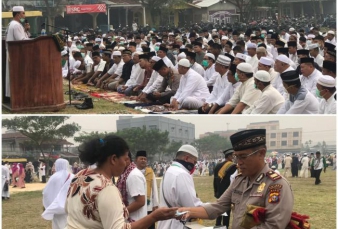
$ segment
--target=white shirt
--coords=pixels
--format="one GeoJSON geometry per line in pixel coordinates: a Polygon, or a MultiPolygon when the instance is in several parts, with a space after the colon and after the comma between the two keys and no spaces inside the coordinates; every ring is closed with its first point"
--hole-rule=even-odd
{"type": "MultiPolygon", "coordinates": [[[[284,85],[282,84],[282,80],[278,72],[275,71],[274,68],[270,68],[270,70],[268,71],[271,77],[271,81],[270,83],[274,88],[278,90],[280,84],[284,85]]],[[[283,93],[281,92],[280,92],[281,94],[283,93]]]]}
{"type": "Polygon", "coordinates": [[[314,70],[310,75],[306,77],[302,75],[301,74],[300,79],[302,86],[303,86],[307,89],[315,96],[316,96],[316,92],[317,86],[316,88],[318,78],[323,75],[322,74],[322,73],[316,69],[314,69],[314,70]]]}
{"type": "Polygon", "coordinates": [[[99,63],[100,64],[95,65],[94,68],[94,72],[98,72],[96,71],[102,72],[104,70],[106,63],[107,62],[101,59],[99,63]]]}
{"type": "Polygon", "coordinates": [[[314,59],[315,64],[316,62],[322,69],[323,65],[324,57],[322,55],[318,54],[314,59]]]}
{"type": "Polygon", "coordinates": [[[202,75],[204,78],[207,84],[207,86],[214,86],[217,78],[218,78],[219,74],[219,73],[215,71],[215,64],[212,64],[211,66],[204,71],[204,75],[202,75]]]}
{"type": "Polygon", "coordinates": [[[9,25],[9,26],[7,30],[6,41],[17,41],[22,40],[29,39],[29,38],[22,25],[22,24],[14,20],[12,20],[9,25]]]}
{"type": "Polygon", "coordinates": [[[248,109],[253,105],[256,100],[258,100],[261,94],[261,91],[255,89],[254,86],[254,77],[251,77],[240,85],[236,90],[234,94],[231,98],[227,104],[228,104],[235,108],[237,104],[241,102],[247,105],[244,109],[243,112],[248,109]]]}
{"type": "Polygon", "coordinates": [[[89,55],[86,55],[84,59],[85,69],[86,73],[90,73],[92,69],[92,66],[94,62],[93,61],[89,55]]]}
{"type": "Polygon", "coordinates": [[[130,78],[126,83],[125,86],[130,87],[128,86],[132,86],[141,85],[144,79],[144,72],[145,70],[140,67],[139,63],[132,65],[132,69],[131,73],[130,78]]]}
{"type": "Polygon", "coordinates": [[[269,85],[263,89],[261,96],[258,100],[254,102],[253,106],[252,106],[248,109],[242,114],[276,114],[285,101],[283,96],[271,85],[269,85]]]}
{"type": "Polygon", "coordinates": [[[136,211],[131,213],[129,215],[131,219],[136,221],[146,216],[147,216],[146,189],[146,180],[144,176],[140,170],[136,168],[134,168],[130,173],[126,181],[126,184],[128,196],[128,201],[129,205],[135,201],[134,197],[141,196],[145,196],[145,203],[143,207],[136,211]]]}
{"type": "Polygon", "coordinates": [[[227,86],[229,83],[228,79],[227,78],[228,71],[222,76],[220,76],[220,74],[216,72],[218,74],[216,80],[215,78],[215,83],[213,87],[213,89],[210,95],[206,100],[206,103],[216,103],[216,102],[221,96],[225,91],[227,86]]]}
{"type": "Polygon", "coordinates": [[[195,62],[191,67],[191,69],[192,69],[194,70],[202,76],[204,76],[205,71],[204,69],[199,63],[195,62]]]}
{"type": "Polygon", "coordinates": [[[336,40],[334,36],[332,40],[327,39],[327,40],[324,41],[332,44],[335,45],[336,45],[336,40]]]}
{"type": "Polygon", "coordinates": [[[308,168],[309,164],[309,158],[306,156],[305,156],[301,159],[302,167],[303,168],[308,168]]]}
{"type": "Polygon", "coordinates": [[[118,79],[119,79],[122,74],[122,71],[124,63],[122,59],[118,64],[113,63],[115,64],[109,69],[107,73],[110,75],[117,74],[115,75],[119,75],[115,78],[118,79]]]}
{"type": "Polygon", "coordinates": [[[161,86],[163,79],[163,78],[157,71],[153,71],[151,76],[146,86],[142,91],[144,93],[149,94],[156,90],[158,90],[161,86]]]}
{"type": "Polygon", "coordinates": [[[219,106],[224,106],[231,98],[234,94],[234,93],[242,83],[241,82],[237,82],[234,84],[233,84],[229,82],[226,87],[222,94],[219,97],[216,102],[219,106]]]}
{"type": "Polygon", "coordinates": [[[302,86],[299,90],[300,91],[302,87],[303,87],[302,91],[303,92],[298,92],[296,96],[291,96],[290,94],[290,99],[286,100],[282,107],[281,107],[277,113],[278,114],[317,114],[318,112],[319,103],[317,98],[311,93],[306,89],[302,86]]]}
{"type": "Polygon", "coordinates": [[[319,104],[319,109],[318,114],[336,114],[336,99],[333,97],[337,94],[335,93],[327,100],[324,98],[320,99],[319,104]]]}
{"type": "MultiPolygon", "coordinates": [[[[158,207],[159,205],[158,189],[156,179],[154,172],[153,173],[152,187],[150,197],[150,202],[147,206],[147,211],[153,211],[153,207],[158,207]]],[[[140,171],[145,175],[145,169],[143,170],[140,171]]],[[[146,197],[147,199],[148,194],[148,192],[146,197]]]]}
{"type": "Polygon", "coordinates": [[[255,70],[253,71],[257,71],[258,67],[259,59],[258,61],[257,55],[255,55],[252,57],[247,61],[245,62],[248,63],[252,66],[252,68],[255,70]]]}
{"type": "Polygon", "coordinates": [[[319,159],[315,157],[314,160],[314,170],[319,170],[324,168],[323,157],[320,157],[319,159]]]}
{"type": "Polygon", "coordinates": [[[175,98],[179,103],[183,103],[181,102],[188,97],[193,97],[201,101],[204,99],[208,98],[210,94],[209,90],[203,77],[195,71],[194,70],[190,68],[185,75],[182,76],[180,82],[179,87],[176,93],[173,98],[175,98]]]}
{"type": "MultiPolygon", "coordinates": [[[[197,198],[192,175],[190,175],[189,171],[178,162],[173,162],[166,172],[164,177],[164,181],[163,178],[160,185],[160,207],[168,207],[164,199],[163,194],[168,203],[173,207],[195,207],[200,206],[203,204],[199,198],[197,198]]],[[[158,223],[158,228],[173,229],[183,229],[184,226],[179,220],[173,219],[172,220],[160,221],[158,223]]]]}
{"type": "Polygon", "coordinates": [[[174,67],[174,66],[170,59],[166,56],[163,58],[162,59],[166,65],[166,66],[170,68],[173,67],[174,67]]]}
{"type": "Polygon", "coordinates": [[[297,53],[293,54],[289,54],[289,59],[291,59],[295,64],[298,63],[298,58],[297,53]]]}

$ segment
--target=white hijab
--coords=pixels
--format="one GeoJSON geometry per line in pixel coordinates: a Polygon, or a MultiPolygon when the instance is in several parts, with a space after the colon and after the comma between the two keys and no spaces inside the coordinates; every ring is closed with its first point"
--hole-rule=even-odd
{"type": "Polygon", "coordinates": [[[56,172],[51,176],[46,186],[43,191],[43,205],[46,210],[42,215],[43,218],[47,220],[52,220],[55,213],[56,214],[65,214],[65,210],[64,210],[67,194],[71,181],[74,176],[70,171],[69,162],[64,159],[57,159],[55,163],[55,168],[56,172]]]}

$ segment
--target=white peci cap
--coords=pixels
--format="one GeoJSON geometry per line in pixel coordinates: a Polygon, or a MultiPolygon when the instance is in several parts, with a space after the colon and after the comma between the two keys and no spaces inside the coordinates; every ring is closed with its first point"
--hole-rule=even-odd
{"type": "Polygon", "coordinates": [[[185,152],[197,158],[198,158],[198,150],[197,152],[196,148],[191,145],[183,145],[179,148],[178,152],[185,152]]]}
{"type": "Polygon", "coordinates": [[[240,63],[237,67],[237,69],[245,73],[253,73],[253,69],[251,64],[245,63],[240,63]]]}
{"type": "Polygon", "coordinates": [[[319,84],[322,86],[332,88],[330,87],[335,87],[336,85],[336,79],[328,75],[321,75],[323,76],[319,76],[317,82],[319,84]]]}
{"type": "Polygon", "coordinates": [[[178,62],[178,65],[189,68],[190,67],[190,63],[188,59],[184,58],[182,59],[178,62]]]}
{"type": "Polygon", "coordinates": [[[271,76],[268,72],[263,70],[260,70],[256,72],[254,76],[256,79],[262,82],[270,82],[271,80],[271,76]]]}
{"type": "Polygon", "coordinates": [[[12,10],[14,12],[24,12],[25,11],[23,6],[14,6],[12,10]]]}

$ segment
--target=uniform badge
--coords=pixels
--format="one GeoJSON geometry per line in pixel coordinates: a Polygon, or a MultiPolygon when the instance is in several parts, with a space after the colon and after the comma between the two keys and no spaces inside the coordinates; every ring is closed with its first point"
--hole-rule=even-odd
{"type": "Polygon", "coordinates": [[[257,189],[258,194],[259,193],[263,192],[264,189],[266,184],[263,182],[257,189]]]}
{"type": "Polygon", "coordinates": [[[260,182],[264,177],[264,173],[261,173],[256,180],[256,182],[260,182]]]}
{"type": "Polygon", "coordinates": [[[265,174],[270,178],[270,179],[274,181],[283,178],[281,176],[273,171],[270,171],[265,174]]]}
{"type": "Polygon", "coordinates": [[[278,190],[271,190],[269,194],[268,202],[273,204],[278,203],[279,203],[280,199],[280,191],[278,190]]]}

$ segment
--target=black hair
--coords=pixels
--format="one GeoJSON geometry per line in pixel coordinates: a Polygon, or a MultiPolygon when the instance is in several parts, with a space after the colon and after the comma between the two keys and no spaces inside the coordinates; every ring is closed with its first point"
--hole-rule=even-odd
{"type": "Polygon", "coordinates": [[[332,94],[336,92],[336,87],[326,87],[322,86],[322,88],[327,90],[332,94]]]}
{"type": "Polygon", "coordinates": [[[306,38],[302,36],[299,38],[299,41],[306,42],[306,38]]]}
{"type": "Polygon", "coordinates": [[[245,77],[249,78],[253,77],[253,73],[248,73],[242,72],[247,76],[245,77]]]}
{"type": "Polygon", "coordinates": [[[242,51],[242,50],[240,46],[235,46],[233,49],[234,53],[235,51],[240,52],[242,51]]]}
{"type": "Polygon", "coordinates": [[[301,86],[301,84],[300,79],[295,80],[297,81],[287,82],[283,82],[288,86],[295,85],[295,87],[300,88],[301,86]]]}
{"type": "Polygon", "coordinates": [[[263,48],[267,49],[267,47],[265,43],[262,43],[257,46],[259,47],[265,47],[263,48]]]}
{"type": "Polygon", "coordinates": [[[18,14],[20,14],[20,12],[12,12],[13,17],[14,17],[18,14]]]}
{"type": "Polygon", "coordinates": [[[73,55],[74,58],[77,57],[79,58],[83,56],[82,55],[81,52],[75,52],[73,55]]]}
{"type": "Polygon", "coordinates": [[[270,85],[270,82],[265,82],[259,81],[265,86],[263,87],[268,87],[266,86],[270,85]]]}
{"type": "Polygon", "coordinates": [[[245,47],[245,42],[242,40],[238,40],[236,43],[236,45],[243,47],[245,47]]]}
{"type": "Polygon", "coordinates": [[[213,58],[209,57],[208,56],[208,60],[212,61],[212,63],[215,63],[215,60],[213,58]]]}
{"type": "Polygon", "coordinates": [[[102,139],[97,137],[87,141],[81,144],[78,149],[80,153],[79,157],[82,162],[91,165],[97,163],[98,168],[106,161],[109,156],[114,155],[118,157],[125,155],[126,152],[129,151],[129,147],[125,140],[118,136],[114,135],[108,135],[102,139]]]}

